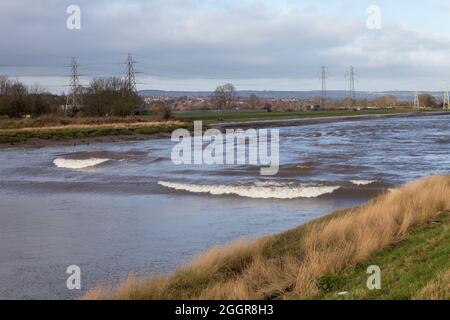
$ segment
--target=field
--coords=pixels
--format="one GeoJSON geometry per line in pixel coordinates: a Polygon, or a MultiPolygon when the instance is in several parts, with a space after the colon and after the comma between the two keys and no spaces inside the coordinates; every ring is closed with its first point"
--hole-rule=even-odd
{"type": "Polygon", "coordinates": [[[336,116],[345,116],[375,114],[387,114],[411,112],[411,109],[381,109],[379,110],[337,110],[315,111],[285,112],[227,112],[223,113],[209,112],[201,112],[177,113],[173,115],[175,119],[190,121],[198,120],[202,120],[206,123],[213,123],[233,121],[273,120],[282,120],[300,118],[298,119],[307,118],[314,118],[336,116]]]}
{"type": "Polygon", "coordinates": [[[173,274],[149,279],[136,279],[131,276],[117,287],[108,288],[102,287],[93,289],[86,295],[86,299],[323,299],[450,299],[449,285],[450,259],[450,197],[450,176],[436,176],[411,183],[401,188],[386,193],[359,207],[335,212],[320,219],[281,234],[257,239],[251,242],[239,241],[230,245],[215,248],[194,260],[190,265],[182,266],[173,274]],[[382,290],[371,291],[366,288],[366,266],[374,264],[381,267],[382,290]]]}

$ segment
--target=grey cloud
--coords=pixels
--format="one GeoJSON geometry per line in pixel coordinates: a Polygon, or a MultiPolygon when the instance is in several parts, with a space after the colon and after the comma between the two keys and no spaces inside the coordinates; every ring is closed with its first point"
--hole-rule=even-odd
{"type": "MultiPolygon", "coordinates": [[[[77,56],[87,75],[120,73],[122,66],[115,64],[124,59],[127,52],[132,52],[141,63],[138,68],[145,73],[141,77],[153,76],[180,81],[193,78],[208,79],[316,79],[319,66],[327,65],[333,77],[341,77],[351,63],[360,69],[361,76],[367,79],[392,78],[439,75],[444,76],[450,65],[446,58],[450,53],[450,37],[413,32],[388,24],[380,31],[366,30],[364,16],[352,19],[332,15],[320,16],[315,13],[288,11],[273,12],[268,6],[258,6],[253,2],[248,5],[211,7],[204,9],[205,1],[186,0],[126,1],[64,1],[48,0],[36,2],[29,0],[0,2],[0,28],[7,31],[2,39],[2,48],[0,64],[25,64],[54,67],[38,71],[51,74],[64,72],[64,66],[72,56],[77,56]],[[65,26],[67,6],[75,2],[82,8],[82,31],[68,31],[65,26]]],[[[10,72],[35,74],[37,70],[21,68],[10,72]]]]}

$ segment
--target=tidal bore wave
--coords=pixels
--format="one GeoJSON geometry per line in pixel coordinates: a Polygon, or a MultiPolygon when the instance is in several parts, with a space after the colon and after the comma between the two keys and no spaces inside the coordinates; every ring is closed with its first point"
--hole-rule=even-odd
{"type": "Polygon", "coordinates": [[[83,159],[68,159],[58,158],[53,161],[53,162],[55,166],[59,168],[72,169],[81,169],[94,167],[104,163],[110,161],[110,159],[97,158],[83,159]]]}
{"type": "Polygon", "coordinates": [[[358,186],[364,186],[372,184],[378,181],[374,180],[350,180],[351,183],[358,186]]]}
{"type": "Polygon", "coordinates": [[[163,181],[159,181],[158,184],[167,188],[194,193],[201,193],[215,195],[235,195],[243,197],[259,199],[285,199],[308,198],[315,198],[323,195],[332,193],[340,188],[339,186],[310,186],[300,187],[274,186],[270,187],[268,186],[246,185],[211,185],[191,184],[163,181]]]}

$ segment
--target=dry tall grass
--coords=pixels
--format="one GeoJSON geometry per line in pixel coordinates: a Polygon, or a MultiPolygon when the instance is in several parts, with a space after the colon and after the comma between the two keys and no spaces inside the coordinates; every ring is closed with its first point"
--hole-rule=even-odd
{"type": "Polygon", "coordinates": [[[251,243],[239,242],[226,246],[213,249],[187,266],[182,267],[172,275],[144,280],[138,280],[131,277],[114,290],[99,288],[91,290],[84,299],[256,299],[273,298],[288,291],[304,297],[314,296],[317,292],[316,281],[321,275],[346,270],[365,260],[376,251],[396,243],[410,231],[435,218],[440,212],[450,210],[450,177],[436,176],[414,182],[394,191],[384,194],[362,206],[333,214],[298,228],[276,236],[262,238],[251,243]]]}
{"type": "Polygon", "coordinates": [[[73,117],[54,115],[48,115],[35,118],[19,118],[21,119],[0,118],[0,129],[14,129],[29,128],[52,127],[60,127],[70,125],[97,125],[106,124],[125,123],[146,122],[149,120],[136,117],[125,117],[127,118],[119,117],[73,117]]]}
{"type": "Polygon", "coordinates": [[[114,129],[127,128],[150,127],[154,127],[164,125],[168,126],[171,125],[181,125],[185,123],[181,121],[172,120],[170,121],[139,121],[133,122],[129,121],[119,122],[110,122],[100,123],[90,122],[77,124],[77,123],[62,125],[56,125],[37,127],[27,127],[15,129],[0,129],[0,133],[5,132],[16,132],[39,131],[47,131],[65,129],[78,129],[101,128],[107,128],[114,129]]]}

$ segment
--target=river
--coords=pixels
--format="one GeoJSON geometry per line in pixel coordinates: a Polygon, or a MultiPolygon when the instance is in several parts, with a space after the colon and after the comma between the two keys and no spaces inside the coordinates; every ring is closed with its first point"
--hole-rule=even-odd
{"type": "Polygon", "coordinates": [[[167,139],[151,139],[143,141],[106,143],[71,146],[50,146],[42,148],[14,147],[0,149],[0,299],[77,299],[88,289],[101,284],[112,284],[132,273],[138,276],[164,274],[187,262],[195,255],[215,245],[223,244],[239,238],[249,238],[281,232],[338,209],[360,204],[380,193],[421,177],[437,174],[447,174],[450,170],[450,116],[428,116],[426,117],[382,119],[332,123],[280,128],[280,172],[274,177],[261,177],[258,168],[243,165],[183,166],[174,165],[169,157],[174,143],[167,139]],[[68,290],[66,286],[66,268],[75,264],[81,268],[81,290],[68,290]]]}

